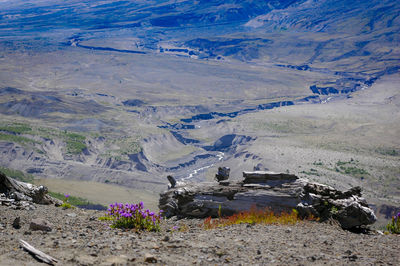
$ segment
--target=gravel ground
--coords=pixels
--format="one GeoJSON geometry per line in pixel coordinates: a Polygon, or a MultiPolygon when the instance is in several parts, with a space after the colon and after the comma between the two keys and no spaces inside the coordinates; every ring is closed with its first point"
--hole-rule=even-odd
{"type": "Polygon", "coordinates": [[[305,222],[290,226],[274,225],[240,225],[209,230],[202,229],[202,220],[179,220],[171,219],[163,222],[161,232],[140,232],[111,229],[98,219],[104,212],[75,209],[64,210],[53,206],[36,205],[36,210],[15,210],[10,207],[0,206],[0,265],[37,265],[41,264],[19,246],[19,239],[23,239],[33,246],[59,260],[58,265],[134,265],[147,264],[146,260],[165,265],[188,265],[192,264],[209,265],[231,264],[236,265],[307,265],[312,264],[345,265],[398,265],[400,258],[400,235],[384,235],[374,232],[367,234],[358,234],[343,230],[334,225],[311,222],[305,222]],[[53,224],[51,232],[33,231],[29,229],[30,221],[35,218],[44,218],[53,224]],[[13,222],[16,217],[20,217],[21,228],[17,229],[13,228],[13,222]]]}

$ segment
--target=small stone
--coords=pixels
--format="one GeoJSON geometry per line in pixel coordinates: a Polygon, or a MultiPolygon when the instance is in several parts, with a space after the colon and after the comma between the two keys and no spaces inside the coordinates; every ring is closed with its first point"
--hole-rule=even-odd
{"type": "Polygon", "coordinates": [[[74,218],[78,215],[75,213],[68,213],[67,216],[70,217],[74,218]]]}
{"type": "Polygon", "coordinates": [[[284,231],[287,233],[291,233],[292,231],[292,229],[288,228],[284,231]]]}
{"type": "Polygon", "coordinates": [[[20,217],[16,217],[13,222],[12,224],[13,228],[18,229],[20,229],[21,228],[20,219],[21,221],[20,217]]]}
{"type": "Polygon", "coordinates": [[[112,266],[121,265],[126,265],[128,261],[128,257],[124,255],[119,255],[121,256],[112,256],[107,258],[101,265],[108,265],[112,266]]]}
{"type": "Polygon", "coordinates": [[[47,231],[46,232],[52,231],[52,224],[46,220],[45,219],[37,218],[38,219],[33,219],[30,224],[30,229],[33,230],[47,231]]]}
{"type": "Polygon", "coordinates": [[[170,239],[171,238],[167,235],[166,234],[162,240],[163,241],[168,242],[170,239]]]}
{"type": "Polygon", "coordinates": [[[261,255],[261,251],[259,250],[257,250],[257,255],[261,255]]]}
{"type": "Polygon", "coordinates": [[[349,261],[355,261],[359,258],[358,257],[356,254],[352,254],[354,255],[348,256],[349,261]]]}
{"type": "Polygon", "coordinates": [[[87,255],[82,255],[80,256],[75,259],[76,261],[77,262],[82,265],[94,265],[94,264],[96,260],[94,257],[87,255]]]}
{"type": "Polygon", "coordinates": [[[148,263],[157,263],[157,259],[152,254],[146,253],[144,257],[144,261],[148,263]]]}

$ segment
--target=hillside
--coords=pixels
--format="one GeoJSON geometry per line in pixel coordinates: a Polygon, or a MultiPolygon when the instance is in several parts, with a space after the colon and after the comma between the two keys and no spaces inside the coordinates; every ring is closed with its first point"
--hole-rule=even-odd
{"type": "Polygon", "coordinates": [[[213,179],[218,166],[229,166],[237,180],[243,171],[257,169],[291,173],[342,189],[358,185],[364,189],[366,198],[379,210],[392,210],[400,204],[399,84],[400,4],[395,1],[302,0],[258,1],[169,1],[58,1],[4,1],[0,4],[0,167],[31,173],[37,182],[44,182],[52,191],[74,194],[104,204],[113,202],[117,194],[122,199],[142,200],[156,206],[157,194],[166,188],[169,174],[182,181],[196,182],[213,179]]]}

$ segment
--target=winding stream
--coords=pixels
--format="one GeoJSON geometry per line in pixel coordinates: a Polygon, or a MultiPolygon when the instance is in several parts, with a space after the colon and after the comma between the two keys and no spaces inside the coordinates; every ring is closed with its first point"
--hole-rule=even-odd
{"type": "MultiPolygon", "coordinates": [[[[181,181],[187,181],[191,179],[200,172],[204,171],[205,170],[214,166],[215,164],[216,163],[212,163],[212,164],[201,167],[192,171],[188,176],[181,179],[181,181]]],[[[225,154],[222,152],[218,152],[218,154],[216,155],[218,159],[218,161],[222,161],[224,157],[225,154]]]]}

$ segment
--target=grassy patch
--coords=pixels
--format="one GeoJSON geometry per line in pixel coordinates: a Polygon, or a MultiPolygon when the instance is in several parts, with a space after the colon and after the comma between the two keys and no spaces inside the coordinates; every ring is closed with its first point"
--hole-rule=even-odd
{"type": "Polygon", "coordinates": [[[121,138],[116,140],[108,141],[107,144],[110,145],[114,145],[118,147],[118,149],[111,149],[106,152],[106,153],[102,154],[102,156],[116,158],[114,159],[119,160],[128,159],[128,154],[136,154],[142,151],[142,149],[139,143],[139,137],[128,137],[124,138],[121,138]]]}
{"type": "Polygon", "coordinates": [[[61,135],[64,137],[66,144],[67,149],[67,153],[72,154],[78,154],[82,153],[86,148],[87,150],[87,145],[85,144],[86,138],[85,136],[76,133],[64,131],[65,132],[61,135]]]}
{"type": "Polygon", "coordinates": [[[0,131],[4,131],[9,133],[18,134],[29,133],[33,130],[32,129],[30,126],[23,124],[15,124],[13,125],[0,125],[0,131]]]}
{"type": "Polygon", "coordinates": [[[369,172],[362,168],[357,167],[357,165],[356,164],[360,161],[354,160],[352,157],[350,161],[341,161],[339,160],[336,164],[334,171],[344,174],[353,176],[364,180],[365,176],[370,175],[369,172]]]}
{"type": "Polygon", "coordinates": [[[17,143],[24,144],[30,143],[31,144],[37,143],[38,142],[31,139],[21,136],[9,134],[1,132],[0,133],[0,141],[5,141],[17,143]]]}
{"type": "Polygon", "coordinates": [[[312,168],[308,171],[303,171],[299,172],[307,175],[309,175],[320,176],[320,172],[319,174],[318,171],[315,169],[312,168]]]}
{"type": "Polygon", "coordinates": [[[7,176],[17,180],[30,183],[34,180],[34,176],[30,174],[25,173],[21,171],[3,167],[0,166],[0,171],[4,173],[7,176]]]}
{"type": "MultiPolygon", "coordinates": [[[[95,203],[93,203],[84,198],[72,196],[69,196],[68,199],[68,203],[75,206],[88,205],[95,205],[95,203]]],[[[53,197],[63,201],[66,199],[65,194],[56,192],[49,191],[48,194],[53,197]]]]}
{"type": "Polygon", "coordinates": [[[394,156],[398,156],[400,155],[400,151],[399,151],[395,149],[378,148],[378,149],[374,150],[378,153],[382,155],[394,156]]]}

